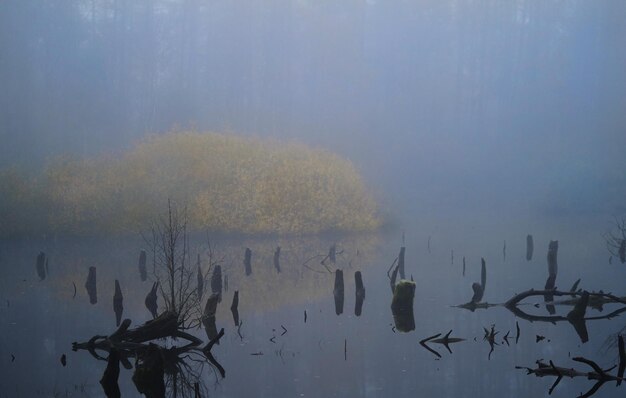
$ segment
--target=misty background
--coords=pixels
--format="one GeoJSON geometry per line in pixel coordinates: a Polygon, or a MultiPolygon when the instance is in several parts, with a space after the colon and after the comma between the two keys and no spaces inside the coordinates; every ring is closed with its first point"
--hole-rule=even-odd
{"type": "Polygon", "coordinates": [[[370,1],[32,0],[5,0],[0,3],[0,167],[14,166],[36,170],[58,154],[91,155],[121,151],[147,134],[182,129],[208,130],[298,141],[333,151],[354,161],[389,213],[400,218],[405,209],[424,213],[529,214],[537,216],[622,215],[626,207],[626,1],[370,1]]]}

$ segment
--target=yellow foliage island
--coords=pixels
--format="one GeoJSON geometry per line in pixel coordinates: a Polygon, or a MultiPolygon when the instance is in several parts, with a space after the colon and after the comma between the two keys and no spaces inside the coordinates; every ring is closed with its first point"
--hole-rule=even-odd
{"type": "Polygon", "coordinates": [[[186,206],[191,229],[216,232],[293,234],[298,233],[315,233],[332,230],[349,231],[373,230],[380,225],[376,204],[355,167],[347,160],[325,150],[312,149],[303,145],[214,133],[176,132],[163,135],[149,136],[120,156],[83,159],[59,158],[47,166],[41,175],[27,178],[13,170],[0,171],[0,237],[37,233],[112,234],[142,231],[166,209],[168,199],[186,206]]]}

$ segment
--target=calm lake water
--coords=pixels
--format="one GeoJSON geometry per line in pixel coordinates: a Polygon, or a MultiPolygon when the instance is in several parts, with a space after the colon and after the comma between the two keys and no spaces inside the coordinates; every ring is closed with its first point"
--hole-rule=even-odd
{"type": "MultiPolygon", "coordinates": [[[[226,329],[224,336],[211,352],[227,371],[224,379],[209,365],[188,361],[192,370],[199,373],[204,396],[219,397],[389,397],[393,396],[460,397],[547,396],[554,377],[537,378],[514,366],[534,366],[537,359],[586,371],[590,368],[570,359],[581,355],[609,368],[617,362],[617,349],[604,350],[605,341],[626,325],[626,317],[587,322],[589,341],[583,344],[570,323],[529,322],[500,307],[471,311],[452,307],[470,301],[473,282],[480,282],[480,258],[486,258],[487,280],[483,302],[500,303],[529,288],[543,289],[548,274],[546,257],[549,240],[559,239],[557,287],[566,291],[581,277],[580,288],[625,294],[624,268],[615,257],[611,263],[601,235],[610,225],[606,219],[456,221],[449,219],[407,223],[407,228],[371,234],[289,238],[213,238],[216,253],[223,256],[223,273],[229,277],[229,287],[218,307],[217,327],[226,329]],[[407,278],[413,277],[417,286],[414,301],[415,330],[405,333],[396,330],[390,307],[392,296],[387,272],[402,245],[403,231],[405,235],[407,278]],[[332,244],[337,244],[337,262],[328,267],[345,271],[345,300],[343,313],[337,316],[333,296],[334,276],[318,262],[332,244]],[[466,340],[450,345],[451,354],[440,344],[429,344],[441,358],[419,345],[421,339],[447,331],[466,340]],[[354,272],[362,271],[366,294],[361,316],[355,316],[354,272]],[[235,327],[230,306],[234,290],[239,290],[241,327],[235,327]],[[245,247],[251,247],[253,274],[246,278],[243,263],[245,247]],[[281,274],[277,274],[271,261],[275,246],[281,246],[281,274]],[[483,329],[493,326],[497,333],[492,354],[483,329]],[[534,257],[526,262],[526,234],[534,236],[534,257]],[[462,259],[466,258],[466,276],[462,275],[462,259]],[[510,335],[508,346],[502,339],[508,331],[510,335]],[[516,344],[516,321],[521,333],[516,344]],[[502,250],[506,240],[506,260],[502,250]]],[[[72,352],[72,341],[84,342],[96,334],[107,335],[116,330],[113,308],[114,279],[119,280],[124,298],[124,318],[130,318],[134,327],[152,318],[143,303],[152,283],[140,280],[137,264],[140,250],[147,247],[140,237],[125,239],[51,239],[0,242],[0,329],[1,397],[104,397],[99,381],[107,362],[95,359],[86,351],[72,352]],[[84,286],[90,265],[97,267],[98,303],[91,305],[84,286]],[[40,282],[35,265],[40,250],[49,255],[48,277],[40,282]],[[65,353],[68,365],[63,368],[59,358],[65,353]]],[[[584,378],[563,379],[551,396],[572,397],[588,391],[594,383],[584,378]]],[[[133,370],[121,369],[118,382],[123,396],[139,396],[131,379],[133,370]]],[[[624,396],[626,387],[607,382],[595,397],[624,396]]],[[[526,300],[540,305],[519,307],[532,314],[549,315],[541,297],[526,300]]],[[[198,252],[206,267],[206,246],[200,237],[191,244],[193,259],[198,252]]],[[[588,308],[588,316],[605,314],[620,307],[608,304],[601,313],[588,308]]],[[[198,329],[191,332],[207,343],[206,331],[198,329]]],[[[566,315],[572,307],[557,305],[557,314],[566,315]]],[[[178,385],[177,396],[193,396],[193,390],[181,391],[178,385]]],[[[173,396],[172,377],[167,380],[168,395],[173,396]]],[[[197,380],[190,373],[191,386],[197,380]]]]}

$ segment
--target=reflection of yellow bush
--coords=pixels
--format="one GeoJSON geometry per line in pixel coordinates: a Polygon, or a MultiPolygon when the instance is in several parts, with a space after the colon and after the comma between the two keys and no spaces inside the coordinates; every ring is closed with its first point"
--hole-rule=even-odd
{"type": "MultiPolygon", "coordinates": [[[[352,164],[327,151],[311,149],[303,146],[221,134],[184,132],[149,137],[119,158],[75,159],[61,158],[48,166],[43,176],[32,182],[24,181],[9,172],[1,175],[0,200],[15,208],[0,214],[0,233],[5,236],[17,231],[13,229],[24,217],[14,216],[34,209],[22,207],[20,197],[27,196],[35,208],[45,208],[46,215],[41,217],[44,225],[51,231],[81,233],[116,233],[141,229],[160,214],[168,198],[188,205],[191,226],[196,229],[253,233],[285,233],[318,232],[326,230],[371,230],[379,225],[374,202],[352,164]]],[[[18,230],[24,232],[29,230],[27,223],[18,230]]],[[[29,229],[39,229],[43,225],[32,225],[29,229]]]]}

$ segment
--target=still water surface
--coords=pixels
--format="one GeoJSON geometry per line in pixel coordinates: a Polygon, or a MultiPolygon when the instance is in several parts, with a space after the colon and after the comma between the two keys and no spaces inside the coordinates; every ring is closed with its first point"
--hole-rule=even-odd
{"type": "MultiPolygon", "coordinates": [[[[585,345],[567,321],[554,324],[519,319],[502,306],[471,311],[453,307],[471,300],[473,282],[480,282],[480,257],[486,258],[487,280],[483,302],[500,303],[529,288],[542,289],[548,274],[546,258],[549,240],[559,239],[559,271],[556,286],[567,291],[579,277],[581,288],[625,295],[623,266],[614,258],[611,265],[601,234],[607,225],[606,220],[562,220],[546,222],[473,222],[458,224],[451,219],[427,231],[416,224],[405,231],[407,278],[414,277],[417,287],[414,302],[415,330],[404,334],[396,330],[390,307],[392,296],[387,272],[402,245],[403,231],[395,230],[373,234],[288,238],[215,238],[212,242],[223,259],[222,265],[230,283],[217,312],[217,328],[225,328],[225,335],[211,351],[227,372],[223,380],[209,364],[190,363],[199,374],[204,394],[213,397],[321,397],[340,396],[389,397],[393,396],[458,397],[546,396],[555,378],[529,376],[514,366],[533,366],[538,359],[587,371],[586,366],[570,360],[578,355],[589,358],[608,368],[617,362],[617,349],[606,350],[602,345],[626,324],[625,317],[587,322],[589,340],[585,345]],[[336,315],[333,293],[334,276],[311,257],[325,254],[335,242],[340,253],[331,269],[343,269],[345,278],[344,313],[336,315]],[[421,339],[447,331],[466,340],[450,345],[450,354],[443,345],[431,344],[441,359],[418,344],[421,339]],[[355,316],[355,271],[362,271],[366,294],[361,316],[355,316]],[[234,290],[239,290],[241,328],[235,327],[229,307],[234,290]],[[245,247],[251,247],[253,274],[246,278],[243,263],[245,247]],[[484,338],[484,329],[493,326],[497,333],[493,353],[484,338]],[[281,245],[281,274],[277,274],[271,262],[275,246],[281,245]],[[534,234],[534,259],[526,261],[526,235],[534,234]],[[516,322],[520,325],[520,340],[515,344],[516,322]],[[466,258],[466,276],[462,275],[462,258],[466,258]],[[509,346],[502,338],[510,331],[509,346]]],[[[5,241],[0,243],[0,336],[0,397],[99,397],[105,395],[99,382],[107,362],[94,359],[87,351],[72,352],[72,341],[87,341],[92,335],[112,333],[116,328],[112,302],[115,279],[119,279],[124,298],[124,318],[130,318],[135,326],[152,318],[143,303],[152,283],[140,280],[137,265],[140,250],[147,245],[140,239],[49,239],[37,241],[5,241]],[[90,265],[98,268],[98,303],[91,306],[84,285],[90,265]],[[40,250],[49,255],[49,276],[40,282],[34,262],[40,250]],[[62,354],[67,356],[66,368],[59,363],[62,354]],[[75,299],[73,281],[78,286],[75,299]]],[[[594,383],[583,378],[563,379],[551,396],[572,397],[588,391],[594,383]]],[[[123,396],[139,396],[131,379],[133,371],[122,368],[118,382],[123,396]]],[[[626,387],[607,382],[595,397],[624,396],[626,387]]],[[[520,307],[532,314],[549,315],[541,297],[529,300],[540,305],[520,307]]],[[[207,253],[201,236],[190,246],[205,262],[207,253]]],[[[588,308],[588,316],[602,315],[620,307],[608,304],[601,313],[588,308]]],[[[207,342],[205,330],[199,329],[191,332],[207,342]]],[[[557,306],[557,314],[565,315],[572,307],[557,306]]],[[[172,380],[168,380],[168,394],[173,395],[172,380]]]]}

